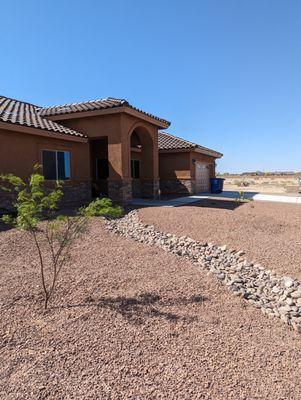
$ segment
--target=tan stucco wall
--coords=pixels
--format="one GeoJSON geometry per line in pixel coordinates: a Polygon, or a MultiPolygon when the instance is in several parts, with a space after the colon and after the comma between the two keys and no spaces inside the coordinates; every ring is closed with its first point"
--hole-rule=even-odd
{"type": "Polygon", "coordinates": [[[41,164],[41,151],[44,149],[53,149],[66,151],[70,151],[71,173],[71,181],[75,180],[90,180],[89,143],[80,143],[44,137],[25,133],[21,133],[12,131],[0,130],[0,173],[12,173],[25,179],[30,175],[33,170],[33,166],[38,163],[41,164]]]}
{"type": "Polygon", "coordinates": [[[207,162],[210,166],[210,177],[215,177],[215,158],[195,152],[171,152],[167,153],[163,152],[159,154],[159,171],[160,179],[195,179],[195,165],[193,161],[194,160],[201,162],[207,162]]]}
{"type": "Polygon", "coordinates": [[[190,179],[191,176],[190,171],[190,165],[191,161],[189,152],[172,152],[168,153],[159,153],[159,173],[160,179],[190,179]]]}

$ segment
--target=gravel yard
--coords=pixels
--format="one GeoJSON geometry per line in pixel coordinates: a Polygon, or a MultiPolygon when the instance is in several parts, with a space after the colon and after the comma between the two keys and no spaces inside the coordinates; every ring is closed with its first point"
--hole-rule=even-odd
{"type": "MultiPolygon", "coordinates": [[[[38,277],[33,255],[34,250],[25,234],[10,230],[0,233],[0,266],[1,270],[0,295],[1,316],[0,325],[0,399],[206,399],[210,400],[239,399],[295,399],[301,396],[299,371],[301,355],[300,334],[288,329],[280,320],[267,318],[259,310],[247,305],[245,301],[230,294],[226,287],[184,259],[154,247],[151,247],[108,233],[100,220],[92,220],[90,233],[74,248],[71,268],[62,277],[60,286],[48,312],[42,312],[39,297],[38,277]]],[[[247,221],[249,212],[255,215],[245,230],[251,229],[255,220],[264,214],[265,204],[255,204],[255,209],[248,210],[248,205],[238,207],[234,211],[196,207],[145,209],[140,211],[140,216],[164,230],[180,234],[187,234],[199,240],[219,241],[246,250],[247,234],[243,228],[237,229],[237,245],[233,236],[234,223],[230,224],[228,234],[233,242],[226,242],[226,220],[247,221]],[[205,233],[200,232],[193,218],[198,218],[205,233]],[[208,229],[215,219],[217,227],[208,229]],[[224,230],[224,236],[218,234],[219,230],[224,230]],[[185,214],[188,222],[183,221],[185,214]]],[[[274,208],[274,214],[265,214],[266,220],[273,216],[267,226],[272,232],[272,222],[281,220],[292,211],[292,206],[281,205],[281,212],[276,212],[276,205],[269,205],[274,208]]],[[[283,239],[286,246],[284,229],[279,239],[278,224],[274,234],[277,245],[283,239]]],[[[295,233],[300,219],[295,216],[295,233]]],[[[294,237],[293,232],[288,229],[288,237],[294,237]]],[[[276,264],[277,257],[270,260],[276,264]]]]}
{"type": "Polygon", "coordinates": [[[232,248],[245,251],[247,257],[261,264],[267,268],[273,269],[281,275],[291,275],[301,282],[301,205],[261,202],[254,202],[238,205],[232,201],[211,199],[202,201],[193,205],[175,208],[164,207],[156,208],[145,208],[138,211],[143,222],[153,224],[161,230],[179,235],[186,235],[200,242],[211,242],[218,245],[227,245],[232,248]]]}

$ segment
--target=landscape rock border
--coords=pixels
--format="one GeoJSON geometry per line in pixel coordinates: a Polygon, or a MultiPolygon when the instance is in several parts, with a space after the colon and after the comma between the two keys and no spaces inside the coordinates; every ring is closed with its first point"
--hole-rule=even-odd
{"type": "Polygon", "coordinates": [[[133,239],[137,242],[159,247],[164,250],[186,258],[213,274],[218,280],[227,286],[234,295],[243,297],[247,301],[262,311],[266,315],[279,318],[285,323],[293,327],[297,332],[301,333],[301,286],[298,281],[288,276],[280,277],[273,271],[265,268],[260,264],[248,261],[243,250],[238,251],[222,246],[206,243],[201,244],[186,236],[179,236],[159,231],[152,225],[143,224],[140,220],[137,210],[133,210],[120,219],[107,221],[106,226],[112,232],[133,239]]]}

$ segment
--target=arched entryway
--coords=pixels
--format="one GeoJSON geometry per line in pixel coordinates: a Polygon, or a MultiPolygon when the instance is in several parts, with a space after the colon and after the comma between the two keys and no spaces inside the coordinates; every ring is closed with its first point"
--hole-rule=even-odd
{"type": "Polygon", "coordinates": [[[152,133],[144,126],[138,125],[130,132],[130,154],[129,161],[130,163],[129,168],[132,184],[132,197],[153,198],[157,196],[159,187],[158,180],[158,153],[157,146],[155,142],[156,139],[152,133]]]}

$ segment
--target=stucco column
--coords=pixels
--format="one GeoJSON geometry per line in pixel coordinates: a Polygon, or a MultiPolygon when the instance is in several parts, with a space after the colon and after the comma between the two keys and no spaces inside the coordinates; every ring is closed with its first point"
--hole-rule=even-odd
{"type": "Polygon", "coordinates": [[[148,138],[144,141],[143,156],[142,162],[143,162],[142,170],[142,174],[140,179],[141,187],[141,197],[153,199],[157,199],[159,192],[159,174],[158,147],[157,130],[148,132],[148,138]]]}
{"type": "Polygon", "coordinates": [[[124,204],[128,204],[132,199],[132,191],[131,180],[128,175],[128,171],[127,167],[128,163],[128,153],[125,149],[127,145],[122,139],[121,130],[118,134],[109,136],[108,141],[108,157],[109,167],[108,190],[108,194],[111,199],[116,202],[124,204]]]}
{"type": "Polygon", "coordinates": [[[159,162],[158,149],[157,140],[154,140],[152,144],[149,148],[147,152],[150,153],[145,155],[146,163],[148,159],[153,161],[152,162],[148,161],[148,163],[151,168],[145,176],[141,176],[141,196],[146,198],[155,199],[158,197],[159,193],[159,162]]]}

